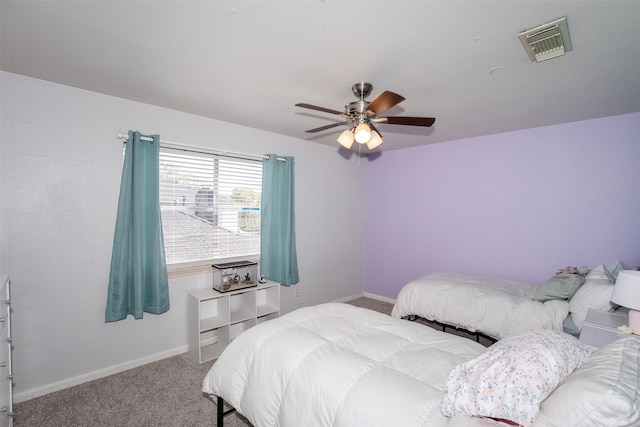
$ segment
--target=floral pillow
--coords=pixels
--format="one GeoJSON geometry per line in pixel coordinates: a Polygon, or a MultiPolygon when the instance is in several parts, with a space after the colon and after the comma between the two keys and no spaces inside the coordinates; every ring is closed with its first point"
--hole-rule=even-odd
{"type": "Polygon", "coordinates": [[[449,375],[445,385],[444,397],[440,405],[442,414],[449,417],[457,415],[486,417],[510,421],[526,427],[532,426],[538,415],[541,402],[556,388],[558,384],[589,358],[594,349],[581,343],[573,336],[554,330],[537,330],[508,337],[491,346],[486,352],[474,359],[456,366],[449,375]]]}

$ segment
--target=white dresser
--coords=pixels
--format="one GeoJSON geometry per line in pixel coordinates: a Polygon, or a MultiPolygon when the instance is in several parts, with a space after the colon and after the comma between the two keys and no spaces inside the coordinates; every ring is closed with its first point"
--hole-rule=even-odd
{"type": "Polygon", "coordinates": [[[10,282],[8,276],[0,276],[0,326],[1,330],[0,337],[0,427],[13,426],[13,397],[12,393],[13,381],[12,361],[11,352],[12,346],[11,323],[11,305],[10,282]]]}

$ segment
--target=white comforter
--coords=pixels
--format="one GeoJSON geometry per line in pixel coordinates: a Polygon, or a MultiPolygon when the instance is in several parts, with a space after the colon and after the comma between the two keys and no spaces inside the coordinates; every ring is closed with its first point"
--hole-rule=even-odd
{"type": "Polygon", "coordinates": [[[203,382],[203,392],[224,398],[255,426],[304,426],[385,427],[494,425],[493,421],[464,417],[447,418],[440,414],[439,407],[447,377],[453,367],[482,353],[486,349],[476,342],[437,331],[419,324],[389,317],[380,313],[346,304],[333,303],[299,309],[280,318],[263,323],[244,332],[231,343],[212,367],[203,382]]]}
{"type": "Polygon", "coordinates": [[[562,330],[563,321],[568,314],[569,306],[566,301],[556,300],[544,302],[532,301],[537,285],[532,283],[458,273],[439,273],[430,274],[406,284],[399,293],[391,316],[399,318],[410,315],[416,315],[431,320],[466,329],[472,332],[479,332],[498,339],[520,332],[539,329],[549,329],[562,330]]]}

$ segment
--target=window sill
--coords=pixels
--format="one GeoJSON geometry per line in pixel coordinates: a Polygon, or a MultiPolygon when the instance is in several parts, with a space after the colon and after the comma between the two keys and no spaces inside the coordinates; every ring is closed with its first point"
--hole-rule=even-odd
{"type": "Polygon", "coordinates": [[[212,273],[212,264],[238,261],[245,260],[251,261],[259,263],[259,257],[253,256],[246,256],[244,257],[239,257],[211,260],[196,264],[191,263],[183,264],[175,264],[167,266],[168,277],[171,278],[181,277],[195,275],[208,273],[212,273]]]}

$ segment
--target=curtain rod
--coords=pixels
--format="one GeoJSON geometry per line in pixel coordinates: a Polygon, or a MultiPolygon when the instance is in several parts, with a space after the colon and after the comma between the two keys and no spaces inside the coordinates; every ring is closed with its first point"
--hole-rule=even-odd
{"type": "MultiPolygon", "coordinates": [[[[258,160],[259,159],[269,159],[269,155],[259,155],[237,152],[226,150],[212,149],[201,147],[188,145],[180,143],[168,141],[160,139],[160,144],[165,148],[190,151],[207,154],[215,154],[223,156],[258,160]]],[[[128,138],[128,134],[122,132],[118,132],[117,137],[126,141],[128,138]]],[[[145,141],[153,141],[153,139],[142,135],[140,138],[145,141]]],[[[278,161],[286,162],[286,158],[276,157],[278,161]]]]}

